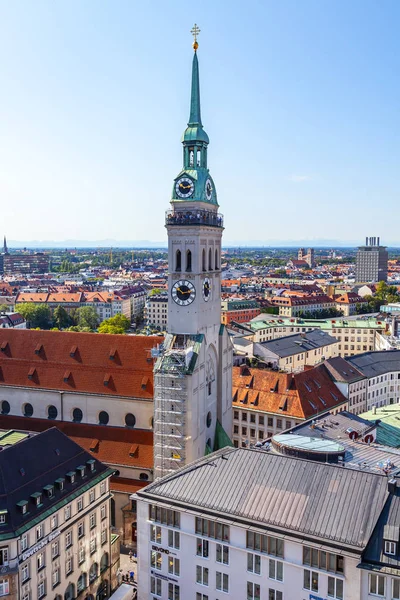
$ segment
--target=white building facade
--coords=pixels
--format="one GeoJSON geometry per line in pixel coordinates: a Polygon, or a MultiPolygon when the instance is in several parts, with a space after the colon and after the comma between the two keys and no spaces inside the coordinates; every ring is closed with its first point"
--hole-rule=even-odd
{"type": "Polygon", "coordinates": [[[356,493],[356,486],[363,487],[371,474],[343,467],[279,456],[257,450],[240,450],[224,449],[182,470],[178,474],[160,479],[137,494],[139,535],[139,597],[143,600],[165,599],[178,600],[189,598],[205,600],[225,598],[255,600],[312,600],[316,598],[343,600],[363,600],[374,597],[397,598],[388,591],[400,584],[400,577],[393,572],[385,584],[386,595],[378,593],[382,584],[374,585],[375,577],[368,572],[364,556],[378,519],[384,518],[384,506],[390,494],[386,477],[380,474],[374,476],[374,490],[365,491],[363,500],[356,493]],[[367,506],[375,506],[375,513],[364,517],[362,533],[353,520],[357,514],[366,514],[367,506]],[[329,505],[333,511],[332,518],[326,513],[329,505]],[[338,515],[340,505],[347,513],[338,515]],[[255,452],[258,456],[245,456],[255,452]]]}

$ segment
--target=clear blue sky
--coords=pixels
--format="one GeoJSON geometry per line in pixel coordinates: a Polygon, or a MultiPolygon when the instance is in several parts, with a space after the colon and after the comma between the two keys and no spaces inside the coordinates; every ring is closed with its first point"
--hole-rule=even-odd
{"type": "Polygon", "coordinates": [[[182,164],[180,138],[188,118],[192,51],[190,29],[195,21],[201,27],[199,52],[203,124],[210,137],[209,166],[215,181],[226,226],[225,241],[256,241],[336,239],[362,242],[366,235],[380,235],[383,243],[400,243],[399,212],[400,1],[396,0],[253,0],[151,1],[123,0],[0,0],[0,118],[0,190],[3,230],[13,240],[165,240],[164,211],[168,209],[172,183],[182,164]]]}

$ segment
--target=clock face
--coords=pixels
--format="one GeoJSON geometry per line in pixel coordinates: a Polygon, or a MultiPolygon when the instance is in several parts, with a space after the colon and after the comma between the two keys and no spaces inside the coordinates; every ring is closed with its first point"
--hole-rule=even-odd
{"type": "Polygon", "coordinates": [[[203,282],[203,286],[202,291],[203,297],[206,302],[211,298],[211,282],[209,278],[205,278],[203,282]]]}
{"type": "Polygon", "coordinates": [[[191,196],[193,194],[194,190],[194,184],[192,180],[188,178],[183,177],[178,180],[175,187],[177,195],[182,198],[187,198],[191,196]]]}
{"type": "Polygon", "coordinates": [[[196,295],[196,291],[194,285],[190,281],[184,280],[179,280],[173,285],[171,293],[173,299],[178,305],[182,306],[186,306],[190,304],[194,301],[196,295]]]}
{"type": "Polygon", "coordinates": [[[210,179],[207,179],[205,186],[205,190],[207,199],[210,200],[211,200],[212,197],[213,187],[210,179]]]}

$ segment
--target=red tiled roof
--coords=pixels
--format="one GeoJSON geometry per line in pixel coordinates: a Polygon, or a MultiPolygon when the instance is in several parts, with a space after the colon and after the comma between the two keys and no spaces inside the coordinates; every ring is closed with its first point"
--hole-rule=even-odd
{"type": "Polygon", "coordinates": [[[111,477],[110,483],[110,487],[111,491],[118,492],[126,492],[132,494],[136,492],[149,484],[149,482],[127,479],[129,478],[115,477],[111,477]]]}
{"type": "Polygon", "coordinates": [[[87,451],[94,455],[97,459],[107,464],[141,468],[153,468],[153,432],[149,430],[131,429],[53,420],[5,415],[0,415],[0,428],[36,431],[44,431],[52,427],[56,427],[87,451]],[[136,452],[131,453],[132,446],[135,446],[136,452]]]}
{"type": "Polygon", "coordinates": [[[50,293],[48,297],[47,302],[60,304],[65,303],[78,303],[82,301],[82,293],[78,292],[79,293],[63,292],[56,293],[50,293]]]}
{"type": "Polygon", "coordinates": [[[292,417],[306,419],[344,403],[346,399],[337,388],[331,379],[325,367],[322,365],[297,374],[282,373],[261,369],[252,369],[245,367],[233,367],[233,384],[232,388],[233,400],[233,407],[241,407],[246,409],[278,414],[284,417],[292,417]]]}
{"type": "Polygon", "coordinates": [[[153,360],[151,356],[151,348],[162,342],[163,338],[159,336],[152,337],[144,336],[115,335],[53,331],[0,329],[0,385],[18,386],[69,391],[77,391],[112,396],[134,397],[152,399],[153,395],[153,360]],[[70,374],[68,378],[63,377],[67,370],[70,374]],[[34,377],[27,376],[34,371],[34,377]]]}
{"type": "Polygon", "coordinates": [[[43,292],[37,293],[32,292],[22,293],[23,292],[17,294],[16,302],[26,302],[45,303],[47,300],[49,294],[47,292],[43,292]]]}

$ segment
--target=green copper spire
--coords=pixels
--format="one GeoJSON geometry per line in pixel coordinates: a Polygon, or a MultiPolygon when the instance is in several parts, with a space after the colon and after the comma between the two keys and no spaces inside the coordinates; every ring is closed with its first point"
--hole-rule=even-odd
{"type": "Polygon", "coordinates": [[[201,117],[200,98],[199,70],[197,55],[197,52],[195,51],[193,59],[192,68],[192,79],[191,94],[190,115],[189,119],[188,126],[198,126],[202,127],[201,117]]]}
{"type": "Polygon", "coordinates": [[[198,45],[197,36],[200,32],[200,30],[195,23],[191,31],[194,37],[193,50],[194,48],[194,55],[192,65],[191,103],[190,104],[190,115],[187,129],[186,129],[182,138],[183,143],[188,142],[193,143],[198,142],[209,143],[209,139],[206,133],[203,129],[201,118],[200,91],[199,74],[199,68],[197,54],[198,45]]]}

